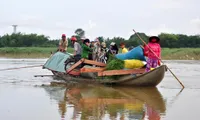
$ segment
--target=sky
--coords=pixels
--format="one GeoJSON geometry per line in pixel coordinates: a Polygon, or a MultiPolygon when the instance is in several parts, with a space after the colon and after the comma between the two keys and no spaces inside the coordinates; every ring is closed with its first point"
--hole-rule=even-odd
{"type": "Polygon", "coordinates": [[[31,33],[44,34],[52,39],[59,39],[63,33],[68,37],[72,36],[77,28],[82,28],[86,32],[86,37],[90,39],[94,39],[99,36],[110,37],[123,37],[127,39],[133,34],[132,28],[139,32],[143,32],[150,36],[153,35],[157,35],[162,32],[169,33],[182,34],[193,35],[200,34],[200,0],[0,0],[0,36],[7,34],[11,34],[13,30],[12,24],[18,24],[17,32],[27,33],[31,33]]]}

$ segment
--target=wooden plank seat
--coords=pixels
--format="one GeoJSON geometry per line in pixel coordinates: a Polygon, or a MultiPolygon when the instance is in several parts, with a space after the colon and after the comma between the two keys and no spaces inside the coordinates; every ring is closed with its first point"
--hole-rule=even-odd
{"type": "Polygon", "coordinates": [[[120,75],[135,74],[141,74],[145,72],[145,69],[131,69],[129,70],[110,70],[99,72],[98,71],[98,76],[107,76],[120,75]]]}
{"type": "MultiPolygon", "coordinates": [[[[73,65],[67,70],[66,71],[67,74],[73,70],[78,66],[83,63],[94,65],[102,67],[105,67],[107,65],[103,63],[90,60],[89,60],[82,58],[82,59],[78,61],[78,62],[73,65]]],[[[87,70],[91,71],[92,69],[89,70],[88,68],[87,70]]],[[[85,69],[82,70],[84,71],[87,69],[83,70],[85,69]]],[[[97,68],[96,70],[98,71],[97,68]]]]}

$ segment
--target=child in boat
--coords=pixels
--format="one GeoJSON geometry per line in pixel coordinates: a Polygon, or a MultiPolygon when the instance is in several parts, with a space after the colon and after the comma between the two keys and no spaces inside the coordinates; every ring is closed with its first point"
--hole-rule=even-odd
{"type": "Polygon", "coordinates": [[[128,52],[127,48],[126,48],[124,43],[122,42],[121,44],[120,42],[120,46],[122,50],[122,53],[124,53],[128,52]]]}
{"type": "Polygon", "coordinates": [[[161,50],[160,43],[159,45],[160,39],[158,37],[154,36],[153,36],[149,38],[149,42],[148,44],[144,46],[144,55],[148,57],[147,62],[146,68],[146,72],[149,72],[152,68],[156,68],[159,64],[160,65],[161,54],[161,50]]]}

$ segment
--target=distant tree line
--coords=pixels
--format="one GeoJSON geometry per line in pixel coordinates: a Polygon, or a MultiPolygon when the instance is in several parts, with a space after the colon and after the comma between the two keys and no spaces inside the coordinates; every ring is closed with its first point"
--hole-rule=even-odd
{"type": "MultiPolygon", "coordinates": [[[[193,35],[189,36],[181,34],[174,34],[162,33],[157,36],[160,38],[160,43],[161,47],[168,48],[196,48],[200,47],[200,35],[193,35]]],[[[118,45],[121,43],[119,42],[123,42],[125,43],[127,47],[134,46],[143,45],[143,42],[138,38],[136,34],[132,34],[128,40],[127,40],[121,37],[115,37],[111,39],[106,39],[106,43],[109,44],[112,42],[114,42],[118,45]]],[[[145,42],[147,43],[150,36],[148,36],[144,33],[138,33],[145,42]]]]}
{"type": "MultiPolygon", "coordinates": [[[[15,34],[10,34],[12,35],[5,34],[7,35],[0,36],[0,47],[57,47],[59,42],[59,40],[50,40],[50,38],[48,36],[35,34],[27,34],[17,33],[15,34]]],[[[179,48],[188,47],[195,48],[200,47],[200,35],[194,35],[190,36],[181,34],[174,34],[162,33],[157,36],[162,40],[160,41],[161,47],[172,48],[179,48]]],[[[121,37],[108,38],[104,38],[103,36],[98,37],[101,42],[104,41],[109,45],[111,42],[115,42],[118,46],[121,42],[124,42],[125,43],[127,47],[134,46],[142,45],[143,44],[141,40],[134,34],[133,35],[132,34],[128,40],[127,40],[121,37]]],[[[144,41],[148,42],[148,36],[144,33],[138,33],[142,38],[144,41]]],[[[76,33],[81,34],[83,34],[83,32],[77,31],[76,29],[76,33]]],[[[78,39],[79,41],[81,37],[78,35],[76,35],[78,39]]],[[[70,46],[71,44],[71,42],[68,37],[69,43],[70,46]]]]}

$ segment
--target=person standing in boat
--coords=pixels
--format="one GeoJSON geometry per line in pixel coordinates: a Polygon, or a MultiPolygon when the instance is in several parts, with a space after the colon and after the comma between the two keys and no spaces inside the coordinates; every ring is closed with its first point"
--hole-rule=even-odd
{"type": "Polygon", "coordinates": [[[94,42],[96,43],[94,43],[93,54],[93,59],[94,61],[98,61],[99,59],[100,54],[101,50],[100,42],[99,41],[97,37],[94,42]]]}
{"type": "Polygon", "coordinates": [[[64,34],[62,34],[62,38],[59,43],[59,46],[58,51],[65,52],[67,51],[68,44],[68,40],[66,39],[66,35],[64,34]]]}
{"type": "Polygon", "coordinates": [[[101,44],[101,49],[99,57],[99,62],[106,63],[108,59],[107,57],[108,47],[107,49],[106,44],[107,43],[103,42],[101,44]]]}
{"type": "Polygon", "coordinates": [[[92,54],[92,48],[90,48],[90,40],[89,39],[85,39],[82,46],[83,51],[82,54],[82,58],[88,59],[91,60],[93,59],[89,57],[89,54],[92,54]]]}
{"type": "Polygon", "coordinates": [[[149,38],[149,42],[148,44],[144,46],[144,55],[147,56],[148,60],[147,58],[146,72],[148,72],[152,69],[156,68],[159,64],[160,65],[161,54],[161,50],[160,43],[159,45],[160,39],[158,37],[154,36],[153,36],[149,38]]]}
{"type": "Polygon", "coordinates": [[[120,42],[120,46],[122,50],[122,53],[124,53],[128,52],[127,48],[126,48],[124,43],[122,42],[121,44],[120,42]]]}

